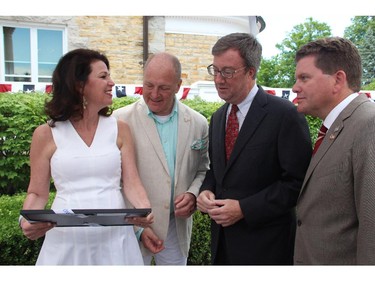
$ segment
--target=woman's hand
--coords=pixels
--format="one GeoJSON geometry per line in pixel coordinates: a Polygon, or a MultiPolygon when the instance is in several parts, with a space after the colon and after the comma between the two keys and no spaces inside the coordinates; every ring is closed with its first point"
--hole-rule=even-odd
{"type": "Polygon", "coordinates": [[[127,222],[143,228],[149,227],[154,221],[154,216],[151,212],[147,217],[142,217],[138,216],[136,217],[132,217],[126,218],[127,222]]]}
{"type": "Polygon", "coordinates": [[[29,223],[26,219],[22,218],[20,222],[20,226],[24,234],[28,239],[32,240],[36,240],[39,238],[43,237],[46,233],[48,231],[54,227],[55,226],[52,222],[47,222],[29,223]]]}

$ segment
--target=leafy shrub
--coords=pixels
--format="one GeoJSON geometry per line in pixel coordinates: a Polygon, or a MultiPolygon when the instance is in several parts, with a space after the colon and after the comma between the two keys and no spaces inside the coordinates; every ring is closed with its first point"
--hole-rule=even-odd
{"type": "MultiPolygon", "coordinates": [[[[22,208],[26,193],[19,193],[16,195],[11,196],[5,195],[0,196],[0,265],[34,265],[43,242],[43,238],[33,241],[26,238],[19,227],[18,222],[19,215],[22,208]]],[[[51,194],[48,206],[50,206],[54,193],[51,194]]]]}
{"type": "Polygon", "coordinates": [[[309,126],[310,134],[311,139],[313,144],[315,143],[318,133],[320,127],[322,123],[322,122],[319,118],[313,117],[309,115],[307,115],[306,118],[309,126]]]}
{"type": "Polygon", "coordinates": [[[200,212],[201,211],[196,211],[193,216],[193,224],[191,242],[188,259],[188,265],[209,265],[211,264],[210,231],[210,226],[211,222],[208,215],[200,212]]]}
{"type": "Polygon", "coordinates": [[[133,103],[139,99],[140,98],[130,97],[121,97],[123,98],[119,98],[113,99],[112,107],[111,105],[112,110],[115,110],[119,108],[133,103]]]}
{"type": "Polygon", "coordinates": [[[44,106],[44,101],[47,96],[43,94],[1,94],[0,97],[0,194],[11,194],[22,191],[25,191],[28,185],[29,177],[29,150],[31,142],[32,133],[38,125],[46,122],[46,117],[43,111],[44,106]]]}
{"type": "MultiPolygon", "coordinates": [[[[28,240],[22,233],[18,225],[18,217],[25,197],[29,179],[29,149],[33,132],[37,126],[46,122],[47,118],[44,113],[44,103],[48,95],[42,94],[0,94],[0,100],[0,250],[0,265],[31,265],[35,264],[43,239],[39,239],[35,241],[28,240]],[[16,194],[11,196],[1,194],[16,194]]],[[[210,265],[210,220],[207,215],[197,211],[194,215],[191,245],[188,260],[188,265],[210,265]]],[[[199,112],[209,120],[211,116],[223,103],[215,103],[203,101],[199,97],[191,100],[184,100],[183,103],[199,112]]],[[[111,108],[114,110],[135,102],[138,98],[127,97],[114,99],[111,108]]],[[[321,123],[319,119],[307,116],[311,137],[315,141],[317,131],[321,123]]],[[[50,203],[55,195],[51,192],[50,203]]]]}
{"type": "MultiPolygon", "coordinates": [[[[0,265],[33,265],[35,264],[43,242],[43,238],[33,241],[30,240],[25,237],[18,225],[18,219],[20,211],[22,208],[26,193],[19,193],[16,195],[11,196],[5,195],[0,196],[0,265]]],[[[197,211],[194,215],[191,246],[188,261],[188,265],[206,265],[210,264],[210,220],[207,215],[197,211]]],[[[50,208],[52,202],[55,195],[52,191],[46,208],[50,208]]]]}
{"type": "Polygon", "coordinates": [[[183,103],[199,112],[200,113],[207,118],[208,122],[210,122],[210,119],[213,113],[220,107],[225,103],[221,102],[209,102],[205,101],[198,97],[193,98],[195,99],[184,100],[183,103]]]}
{"type": "MultiPolygon", "coordinates": [[[[210,120],[211,116],[219,107],[223,105],[223,103],[219,102],[209,102],[205,101],[198,97],[196,97],[193,99],[182,100],[183,103],[192,108],[206,117],[208,121],[210,120]]],[[[125,98],[121,98],[115,99],[113,100],[112,109],[114,110],[132,103],[139,99],[140,98],[127,97],[125,98]]]]}

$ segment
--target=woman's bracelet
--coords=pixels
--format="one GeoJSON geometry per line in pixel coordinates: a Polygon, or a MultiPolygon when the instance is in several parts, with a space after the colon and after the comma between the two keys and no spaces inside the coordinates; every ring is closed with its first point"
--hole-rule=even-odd
{"type": "Polygon", "coordinates": [[[18,223],[20,228],[22,229],[21,223],[23,219],[24,219],[22,215],[20,215],[18,219],[18,223]]]}

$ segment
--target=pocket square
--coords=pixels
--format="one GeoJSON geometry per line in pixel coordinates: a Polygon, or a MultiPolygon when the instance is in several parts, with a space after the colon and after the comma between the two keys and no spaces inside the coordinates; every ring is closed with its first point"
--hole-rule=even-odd
{"type": "Polygon", "coordinates": [[[191,146],[191,149],[194,150],[202,150],[206,148],[206,140],[202,139],[196,139],[198,140],[194,140],[191,146]]]}

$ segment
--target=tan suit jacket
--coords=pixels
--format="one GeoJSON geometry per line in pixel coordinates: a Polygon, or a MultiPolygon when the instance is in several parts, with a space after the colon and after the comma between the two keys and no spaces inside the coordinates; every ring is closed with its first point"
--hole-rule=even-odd
{"type": "Polygon", "coordinates": [[[297,204],[297,232],[295,246],[294,264],[375,264],[375,103],[371,102],[364,94],[356,98],[341,112],[328,131],[320,147],[309,165],[297,204]]]}
{"type": "MultiPolygon", "coordinates": [[[[155,217],[154,223],[152,227],[160,239],[166,239],[169,222],[170,212],[171,178],[169,173],[168,166],[156,126],[153,119],[148,115],[147,106],[142,97],[139,101],[115,111],[113,115],[129,124],[135,143],[137,165],[142,182],[146,189],[151,202],[152,211],[155,217]]],[[[197,196],[201,185],[209,166],[208,151],[208,126],[207,119],[202,115],[178,101],[178,135],[175,170],[174,195],[176,196],[185,192],[189,192],[197,196]]],[[[186,256],[188,256],[192,229],[192,216],[187,219],[176,218],[177,233],[181,251],[186,256]]],[[[147,255],[151,253],[141,246],[143,254],[147,255]]]]}

